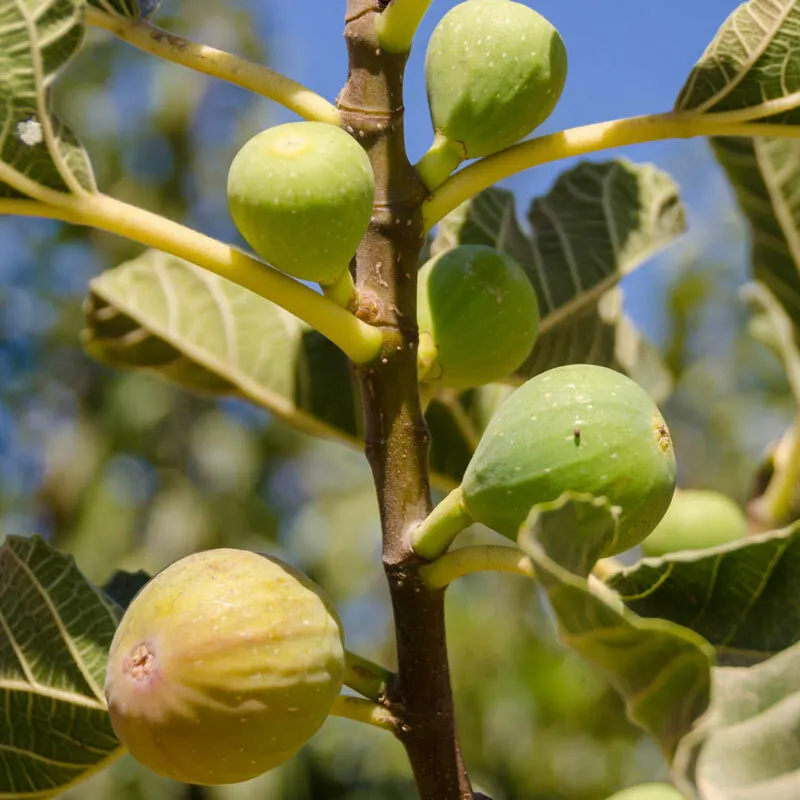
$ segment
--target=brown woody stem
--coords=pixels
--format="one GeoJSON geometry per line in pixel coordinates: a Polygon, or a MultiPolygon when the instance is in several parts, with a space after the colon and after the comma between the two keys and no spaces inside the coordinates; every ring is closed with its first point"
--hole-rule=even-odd
{"type": "Polygon", "coordinates": [[[422,561],[412,553],[411,532],[431,511],[428,453],[429,437],[420,403],[417,375],[416,272],[424,238],[421,208],[426,193],[407,157],[404,144],[402,86],[407,53],[386,53],[378,44],[375,25],[382,8],[379,0],[348,0],[345,35],[349,53],[350,73],[338,100],[342,126],[363,144],[370,157],[376,180],[376,197],[372,221],[355,260],[356,281],[361,305],[357,315],[386,331],[384,351],[376,362],[358,370],[364,408],[366,453],[372,469],[381,512],[384,562],[394,610],[398,665],[397,677],[390,686],[386,703],[400,719],[397,735],[406,748],[422,800],[472,800],[472,794],[456,735],[445,636],[443,590],[427,590],[418,572],[422,561]]]}

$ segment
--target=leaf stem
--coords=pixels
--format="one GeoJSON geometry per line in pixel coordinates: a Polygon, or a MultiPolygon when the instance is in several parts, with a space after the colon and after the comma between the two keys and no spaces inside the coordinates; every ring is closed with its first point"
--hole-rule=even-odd
{"type": "Polygon", "coordinates": [[[202,73],[216,77],[278,102],[307,120],[313,120],[339,125],[339,113],[335,106],[324,98],[295,81],[279,73],[262,66],[209,46],[193,42],[163,30],[139,18],[124,17],[108,14],[87,3],[86,8],[86,22],[95,27],[103,29],[143,51],[202,73]]]}
{"type": "Polygon", "coordinates": [[[368,699],[353,697],[341,694],[336,700],[329,715],[345,718],[395,733],[399,727],[399,723],[395,716],[386,708],[368,699]]]}
{"type": "Polygon", "coordinates": [[[450,492],[433,510],[425,520],[414,529],[412,544],[415,553],[425,559],[432,560],[438,557],[445,551],[460,532],[472,524],[473,520],[465,505],[461,488],[459,487],[450,492]]]}
{"type": "Polygon", "coordinates": [[[379,43],[386,51],[394,53],[403,53],[410,50],[418,27],[432,0],[393,0],[376,21],[376,30],[379,43]]]}
{"type": "Polygon", "coordinates": [[[435,561],[420,568],[420,574],[426,586],[431,590],[442,589],[458,579],[480,571],[495,571],[521,575],[535,579],[535,573],[531,559],[516,547],[500,545],[475,545],[456,549],[442,556],[435,561]]]}
{"type": "Polygon", "coordinates": [[[344,681],[345,685],[369,699],[377,702],[382,700],[386,697],[388,688],[395,676],[391,671],[357,654],[346,650],[345,673],[344,681]]]}
{"type": "Polygon", "coordinates": [[[800,413],[796,419],[786,438],[777,451],[776,458],[775,471],[763,495],[751,503],[751,511],[755,512],[760,520],[769,527],[778,526],[791,522],[795,516],[800,480],[800,413]]]}
{"type": "MultiPolygon", "coordinates": [[[[343,350],[350,359],[359,364],[369,363],[379,355],[383,344],[383,331],[363,322],[334,302],[251,256],[233,247],[166,218],[99,193],[76,196],[51,192],[57,205],[49,207],[27,201],[13,201],[15,209],[21,212],[61,219],[68,222],[99,228],[185,259],[239,285],[280,306],[309,324],[343,350]]],[[[11,207],[11,201],[1,201],[0,210],[11,207]]]]}
{"type": "Polygon", "coordinates": [[[695,112],[669,112],[591,124],[527,140],[475,162],[451,176],[428,197],[423,206],[423,217],[426,230],[430,230],[436,223],[462,203],[492,185],[517,173],[542,164],[608,149],[666,139],[721,136],[758,137],[800,137],[800,126],[766,123],[733,121],[724,114],[699,114],[695,112]]]}

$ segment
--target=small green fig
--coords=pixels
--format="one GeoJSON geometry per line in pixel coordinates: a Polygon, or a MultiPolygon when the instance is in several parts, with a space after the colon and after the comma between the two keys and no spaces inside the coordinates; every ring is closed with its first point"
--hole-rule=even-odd
{"type": "Polygon", "coordinates": [[[538,331],[539,314],[536,293],[524,270],[509,256],[484,245],[463,245],[432,258],[420,270],[418,278],[418,320],[420,335],[419,363],[421,380],[434,385],[457,388],[469,388],[493,382],[511,373],[520,366],[530,353],[538,331]]]}
{"type": "Polygon", "coordinates": [[[747,521],[739,506],[730,498],[716,491],[684,489],[676,491],[672,501],[663,518],[650,535],[640,543],[644,556],[661,556],[677,551],[715,547],[744,537],[747,532],[747,521]]]}
{"type": "Polygon", "coordinates": [[[512,393],[491,419],[468,466],[460,489],[464,505],[471,518],[515,540],[533,505],[554,500],[567,491],[603,496],[621,508],[616,540],[604,555],[622,552],[641,542],[655,527],[669,506],[675,487],[675,461],[669,431],[657,407],[643,389],[627,377],[609,368],[580,364],[554,368],[531,379],[512,393]]]}
{"type": "Polygon", "coordinates": [[[565,83],[567,70],[567,55],[562,39],[551,23],[531,8],[511,0],[465,0],[446,13],[434,30],[428,46],[425,66],[428,97],[434,129],[451,141],[462,144],[467,158],[481,157],[498,151],[524,138],[550,115],[559,99],[565,83]]]}
{"type": "Polygon", "coordinates": [[[236,226],[257,254],[282,271],[297,278],[326,285],[335,283],[347,268],[369,224],[374,196],[374,175],[366,152],[350,135],[333,125],[317,122],[295,122],[272,127],[255,136],[240,149],[230,166],[227,188],[229,208],[236,226]]]}
{"type": "Polygon", "coordinates": [[[106,675],[106,693],[112,726],[121,741],[138,761],[160,775],[190,784],[213,785],[244,781],[269,770],[291,757],[322,725],[339,695],[344,675],[344,647],[340,621],[319,588],[307,578],[276,559],[247,551],[219,549],[188,556],[165,569],[146,585],[128,607],[112,641],[106,675]]]}
{"type": "Polygon", "coordinates": [[[628,788],[616,793],[606,800],[684,800],[684,796],[675,787],[670,784],[662,783],[648,783],[628,788]]]}

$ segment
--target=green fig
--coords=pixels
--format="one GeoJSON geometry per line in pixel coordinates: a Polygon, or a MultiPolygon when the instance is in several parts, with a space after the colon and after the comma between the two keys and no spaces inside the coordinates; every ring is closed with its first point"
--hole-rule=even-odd
{"type": "Polygon", "coordinates": [[[675,787],[670,784],[664,783],[648,783],[628,788],[616,793],[606,800],[684,800],[684,796],[675,787]]]}
{"type": "Polygon", "coordinates": [[[426,83],[432,123],[437,135],[430,159],[420,162],[420,172],[429,188],[436,184],[463,159],[486,156],[509,146],[527,136],[551,114],[562,94],[567,72],[567,55],[562,39],[552,24],[533,9],[512,0],[467,0],[453,7],[438,23],[429,41],[425,64],[426,83]],[[444,171],[438,164],[448,162],[444,171]]]}
{"type": "Polygon", "coordinates": [[[650,535],[640,543],[644,555],[658,557],[675,551],[710,548],[740,539],[747,534],[747,521],[739,506],[730,498],[716,491],[687,489],[676,491],[672,501],[663,518],[650,535]]]}
{"type": "Polygon", "coordinates": [[[227,186],[229,208],[236,226],[257,254],[280,270],[299,279],[317,282],[324,286],[335,284],[345,272],[369,224],[374,196],[374,175],[366,152],[350,135],[333,125],[317,122],[295,122],[272,127],[256,135],[239,150],[230,167],[227,186]]]}
{"type": "Polygon", "coordinates": [[[320,589],[307,578],[276,559],[245,551],[219,548],[189,556],[167,567],[145,586],[128,607],[113,638],[107,667],[106,693],[112,725],[119,739],[139,762],[161,775],[189,784],[212,785],[245,781],[269,770],[291,757],[321,726],[339,696],[344,674],[344,643],[339,619],[320,589]]]}
{"type": "Polygon", "coordinates": [[[507,398],[489,422],[465,472],[461,486],[450,493],[414,532],[414,550],[428,560],[440,554],[460,530],[477,521],[515,541],[534,504],[554,501],[567,491],[601,497],[620,508],[616,536],[602,555],[613,555],[635,546],[651,532],[667,510],[674,492],[676,466],[670,435],[659,410],[645,391],[625,375],[604,367],[579,364],[554,368],[529,380],[507,398]]]}
{"type": "Polygon", "coordinates": [[[530,353],[538,331],[539,314],[536,293],[524,270],[509,256],[484,245],[462,245],[430,259],[420,270],[418,278],[418,320],[420,335],[419,363],[421,380],[429,384],[463,389],[490,383],[510,374],[521,365],[530,353]]]}

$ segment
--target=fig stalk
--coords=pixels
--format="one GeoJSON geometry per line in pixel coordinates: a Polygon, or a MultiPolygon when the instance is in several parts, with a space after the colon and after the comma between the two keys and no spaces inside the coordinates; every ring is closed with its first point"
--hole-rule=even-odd
{"type": "Polygon", "coordinates": [[[466,149],[458,142],[454,142],[439,132],[436,132],[433,143],[429,149],[417,163],[415,168],[425,186],[432,191],[442,184],[466,158],[466,149]]]}
{"type": "Polygon", "coordinates": [[[414,551],[423,558],[430,561],[438,557],[447,549],[458,534],[473,523],[473,519],[469,513],[464,503],[463,494],[460,487],[450,492],[434,509],[428,517],[414,530],[413,539],[414,551]]]}

